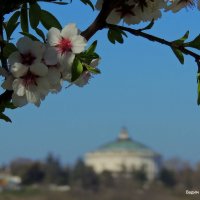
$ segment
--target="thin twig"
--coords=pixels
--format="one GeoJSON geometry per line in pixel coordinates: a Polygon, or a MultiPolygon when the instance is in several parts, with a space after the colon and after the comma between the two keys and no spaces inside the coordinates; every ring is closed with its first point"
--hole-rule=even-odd
{"type": "Polygon", "coordinates": [[[145,33],[140,30],[137,30],[132,28],[116,25],[110,24],[106,24],[105,28],[117,28],[124,31],[128,32],[133,35],[137,36],[142,37],[151,41],[161,43],[159,44],[163,44],[172,48],[174,48],[178,49],[183,53],[187,55],[193,56],[192,57],[196,60],[200,60],[200,55],[195,53],[194,52],[187,49],[183,46],[178,46],[174,44],[174,43],[158,37],[150,34],[145,33]]]}

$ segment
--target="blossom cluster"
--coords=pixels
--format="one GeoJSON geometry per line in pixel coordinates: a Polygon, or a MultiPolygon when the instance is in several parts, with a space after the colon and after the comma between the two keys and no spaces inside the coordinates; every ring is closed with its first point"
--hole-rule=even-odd
{"type": "MultiPolygon", "coordinates": [[[[47,34],[47,43],[43,43],[38,41],[34,41],[28,37],[23,37],[19,39],[16,45],[17,51],[13,52],[8,58],[8,63],[9,69],[0,68],[0,75],[5,77],[2,87],[7,90],[13,90],[12,100],[13,104],[18,107],[24,106],[28,103],[32,103],[39,107],[41,101],[50,93],[58,93],[62,88],[62,82],[66,80],[71,83],[81,87],[88,83],[91,76],[90,71],[84,70],[82,73],[75,81],[71,82],[72,72],[72,68],[73,62],[76,56],[85,50],[87,42],[81,35],[75,24],[70,24],[61,30],[52,27],[47,34]]],[[[96,67],[98,64],[98,59],[91,61],[90,66],[96,67]]]]}
{"type": "MultiPolygon", "coordinates": [[[[138,24],[141,22],[145,22],[159,19],[162,15],[162,10],[168,11],[170,10],[175,13],[176,12],[180,11],[182,8],[195,6],[195,0],[124,0],[117,4],[110,14],[107,19],[107,22],[111,24],[117,24],[122,20],[127,24],[129,25],[134,24],[138,24]]],[[[97,0],[96,7],[97,10],[101,10],[104,0],[97,0]]],[[[200,1],[199,0],[198,3],[198,8],[200,3],[200,1]]]]}

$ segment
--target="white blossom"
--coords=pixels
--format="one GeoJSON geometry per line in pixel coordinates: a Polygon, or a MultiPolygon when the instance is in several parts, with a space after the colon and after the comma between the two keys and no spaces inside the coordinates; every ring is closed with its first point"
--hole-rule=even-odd
{"type": "Polygon", "coordinates": [[[85,38],[80,35],[80,31],[77,28],[75,24],[68,24],[68,25],[64,27],[61,31],[54,27],[50,29],[47,36],[49,45],[55,48],[57,52],[58,61],[61,67],[62,71],[72,72],[71,71],[71,67],[76,54],[78,54],[84,51],[86,45],[86,41],[85,38]]]}
{"type": "Polygon", "coordinates": [[[170,0],[171,4],[172,5],[169,5],[166,9],[166,11],[170,10],[174,13],[178,12],[179,11],[184,8],[188,7],[192,7],[195,6],[195,0],[170,0]]]}
{"type": "MultiPolygon", "coordinates": [[[[107,19],[107,22],[113,24],[118,24],[122,19],[127,25],[133,24],[137,24],[143,21],[145,22],[148,21],[156,20],[161,17],[162,13],[161,14],[161,9],[163,9],[167,6],[167,2],[164,0],[146,0],[142,2],[137,1],[133,0],[126,0],[121,3],[121,4],[116,6],[111,12],[107,19]]],[[[96,4],[96,8],[99,10],[102,8],[103,0],[98,0],[96,4]]]]}
{"type": "MultiPolygon", "coordinates": [[[[41,101],[45,98],[49,91],[49,83],[47,77],[48,72],[48,68],[43,62],[44,58],[43,58],[46,47],[41,43],[32,41],[29,37],[22,37],[17,43],[17,47],[18,51],[14,52],[9,56],[8,61],[12,75],[13,75],[14,79],[12,86],[14,93],[12,98],[14,105],[18,106],[22,106],[28,103],[33,103],[37,106],[39,106],[41,101]]],[[[52,58],[48,60],[49,64],[54,64],[52,58]]]]}

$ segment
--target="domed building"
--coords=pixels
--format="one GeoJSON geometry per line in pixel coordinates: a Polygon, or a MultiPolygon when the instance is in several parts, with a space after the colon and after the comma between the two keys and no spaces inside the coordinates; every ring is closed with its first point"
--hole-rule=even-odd
{"type": "Polygon", "coordinates": [[[149,180],[153,180],[157,175],[159,171],[161,164],[161,156],[146,146],[130,138],[126,129],[122,129],[116,141],[114,141],[101,146],[101,147],[94,151],[87,153],[84,160],[86,165],[90,166],[94,169],[96,173],[100,173],[104,171],[109,171],[114,173],[118,173],[124,169],[128,172],[132,172],[134,170],[144,169],[149,180]]]}

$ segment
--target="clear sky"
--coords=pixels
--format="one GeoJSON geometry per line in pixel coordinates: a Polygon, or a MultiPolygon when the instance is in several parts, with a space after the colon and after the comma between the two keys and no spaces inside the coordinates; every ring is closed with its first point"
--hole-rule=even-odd
{"type": "MultiPolygon", "coordinates": [[[[114,140],[117,136],[122,126],[126,126],[132,138],[141,142],[147,145],[164,156],[164,158],[179,157],[194,163],[200,160],[200,108],[196,103],[196,73],[197,69],[194,60],[187,56],[184,67],[181,65],[168,47],[163,46],[147,41],[144,39],[131,36],[127,39],[123,45],[112,45],[107,41],[107,31],[100,31],[92,40],[98,39],[98,52],[102,58],[100,66],[102,73],[91,80],[89,85],[83,88],[79,88],[74,86],[67,89],[56,95],[49,95],[39,108],[29,105],[24,108],[6,112],[12,118],[13,124],[0,122],[0,164],[7,163],[11,160],[19,157],[23,157],[37,159],[43,159],[49,151],[60,157],[64,163],[71,163],[86,152],[94,149],[106,142],[114,140]]],[[[194,9],[189,11],[184,10],[177,14],[168,13],[164,13],[162,18],[156,22],[150,33],[154,34],[169,40],[174,40],[179,38],[189,29],[191,33],[191,39],[200,32],[199,19],[200,21],[200,13],[194,9]]],[[[64,6],[50,5],[42,4],[43,8],[53,12],[61,22],[63,26],[71,22],[75,22],[82,31],[89,25],[97,14],[88,8],[77,1],[73,1],[72,5],[64,6]]]]}

